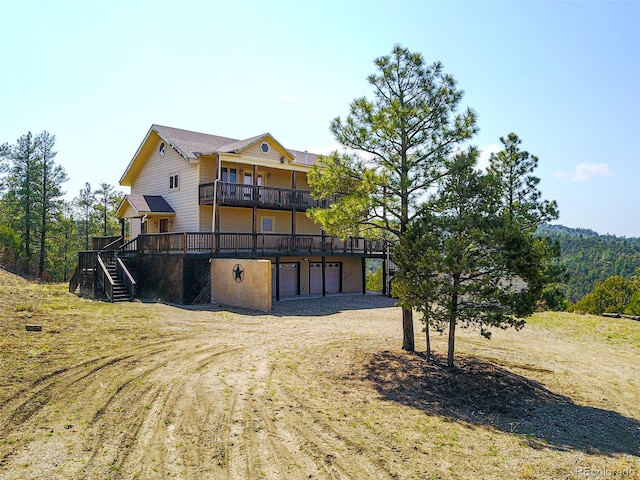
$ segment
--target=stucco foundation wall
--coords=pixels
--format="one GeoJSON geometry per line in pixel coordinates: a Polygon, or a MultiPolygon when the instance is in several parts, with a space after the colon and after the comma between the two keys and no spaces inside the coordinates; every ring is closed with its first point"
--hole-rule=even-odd
{"type": "Polygon", "coordinates": [[[353,293],[362,292],[363,287],[362,268],[362,258],[343,257],[340,259],[336,258],[334,261],[343,261],[342,280],[343,292],[348,293],[353,293]]]}
{"type": "Polygon", "coordinates": [[[212,259],[211,264],[211,299],[212,303],[231,305],[267,312],[271,311],[271,262],[267,260],[227,259],[212,259]]]}

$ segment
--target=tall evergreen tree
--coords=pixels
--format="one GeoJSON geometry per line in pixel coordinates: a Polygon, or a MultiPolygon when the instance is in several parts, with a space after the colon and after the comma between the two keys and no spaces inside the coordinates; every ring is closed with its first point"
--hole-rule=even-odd
{"type": "MultiPolygon", "coordinates": [[[[546,211],[544,205],[556,203],[540,201],[539,192],[531,190],[532,181],[515,182],[516,175],[506,179],[494,169],[485,174],[474,169],[478,151],[471,147],[467,152],[459,153],[450,163],[449,173],[440,184],[437,193],[423,208],[418,219],[412,223],[394,252],[394,258],[404,262],[413,262],[413,268],[398,274],[397,289],[401,302],[408,308],[413,307],[422,312],[427,328],[431,325],[441,331],[448,325],[448,366],[454,366],[456,326],[476,326],[482,335],[490,338],[492,327],[506,328],[510,327],[521,328],[525,323],[524,318],[533,312],[544,286],[555,271],[549,265],[552,250],[541,239],[534,237],[535,223],[547,217],[548,213],[538,216],[535,212],[546,211]],[[536,199],[525,203],[523,198],[536,199]],[[513,185],[504,185],[511,181],[513,185]]],[[[531,176],[531,167],[520,166],[521,156],[516,156],[509,171],[529,172],[524,177],[531,176]]]]}
{"type": "Polygon", "coordinates": [[[503,150],[491,154],[490,159],[489,174],[496,178],[494,184],[497,189],[499,203],[504,215],[506,215],[510,223],[514,223],[520,228],[533,232],[539,226],[547,222],[558,218],[557,202],[553,201],[542,200],[538,187],[540,179],[532,174],[538,164],[538,158],[520,149],[521,139],[514,133],[509,133],[506,138],[501,137],[500,141],[503,145],[503,150]]]}
{"type": "Polygon", "coordinates": [[[86,182],[83,188],[79,191],[79,195],[73,200],[78,213],[78,221],[81,226],[81,233],[83,240],[84,249],[87,250],[90,248],[89,241],[90,236],[93,230],[94,218],[95,218],[94,211],[95,202],[96,202],[95,194],[92,189],[90,183],[86,182]]]}
{"type": "Polygon", "coordinates": [[[38,271],[38,277],[43,278],[45,266],[47,247],[46,241],[48,228],[56,211],[60,206],[58,199],[65,193],[61,190],[62,184],[68,179],[67,175],[63,167],[54,163],[54,159],[57,154],[53,149],[55,144],[55,137],[44,130],[35,138],[36,150],[36,157],[39,164],[38,170],[41,178],[40,185],[39,197],[37,206],[40,212],[40,241],[38,271]]]}
{"type": "Polygon", "coordinates": [[[26,273],[31,272],[35,233],[39,225],[37,211],[33,207],[40,195],[40,165],[37,159],[36,150],[36,141],[32,134],[28,132],[17,140],[15,145],[5,147],[5,155],[8,162],[7,173],[3,180],[3,188],[6,192],[4,196],[4,204],[6,209],[11,212],[8,216],[9,224],[20,237],[24,256],[22,267],[26,273]]]}
{"type": "Polygon", "coordinates": [[[69,202],[63,202],[62,206],[56,213],[56,218],[51,227],[49,239],[50,265],[47,270],[56,280],[68,281],[77,262],[77,253],[82,247],[80,238],[73,214],[73,205],[69,202]]]}
{"type": "Polygon", "coordinates": [[[105,236],[119,234],[117,225],[115,221],[115,211],[120,202],[122,197],[121,193],[116,191],[112,185],[105,183],[101,183],[99,187],[94,193],[96,199],[95,208],[99,215],[102,227],[102,235],[105,236]]]}
{"type": "MultiPolygon", "coordinates": [[[[337,141],[353,153],[334,153],[325,158],[310,172],[309,181],[317,198],[336,198],[328,209],[312,209],[308,214],[321,224],[328,233],[344,237],[355,234],[373,236],[399,242],[418,213],[418,207],[447,172],[445,162],[461,143],[472,137],[477,131],[475,114],[470,108],[461,113],[456,113],[463,95],[452,76],[445,73],[441,62],[426,65],[423,56],[396,45],[390,54],[374,60],[378,72],[369,76],[368,81],[373,88],[373,99],[357,98],[351,104],[349,114],[344,120],[338,117],[332,121],[330,128],[337,141]]],[[[412,312],[411,308],[403,308],[403,350],[414,351],[414,338],[412,312]]],[[[411,267],[411,263],[399,263],[399,269],[405,271],[411,267]]]]}

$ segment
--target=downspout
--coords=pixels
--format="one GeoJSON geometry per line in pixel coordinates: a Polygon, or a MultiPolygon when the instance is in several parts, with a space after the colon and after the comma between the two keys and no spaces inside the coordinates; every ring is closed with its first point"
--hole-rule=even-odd
{"type": "MultiPolygon", "coordinates": [[[[215,241],[216,227],[216,211],[217,197],[218,183],[221,177],[221,159],[219,154],[217,154],[217,173],[215,181],[214,179],[213,198],[212,226],[212,232],[214,235],[214,239],[215,241]]],[[[217,246],[213,240],[212,243],[212,251],[216,251],[215,250],[217,246]]]]}

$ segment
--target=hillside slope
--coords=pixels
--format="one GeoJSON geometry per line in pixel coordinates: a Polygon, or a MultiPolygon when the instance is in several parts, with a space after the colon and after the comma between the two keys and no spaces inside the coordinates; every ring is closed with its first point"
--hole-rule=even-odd
{"type": "Polygon", "coordinates": [[[561,225],[546,225],[539,228],[537,234],[559,241],[561,246],[562,262],[567,268],[569,276],[567,284],[567,298],[574,302],[593,290],[596,284],[613,275],[619,275],[625,277],[631,276],[640,265],[640,238],[630,238],[599,234],[591,230],[565,227],[561,225]]]}

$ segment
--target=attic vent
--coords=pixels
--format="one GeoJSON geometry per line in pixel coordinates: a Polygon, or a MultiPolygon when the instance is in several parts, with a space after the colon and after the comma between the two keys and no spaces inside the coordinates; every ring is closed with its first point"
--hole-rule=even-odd
{"type": "Polygon", "coordinates": [[[270,148],[268,143],[266,142],[262,142],[260,146],[261,151],[266,154],[267,153],[269,153],[270,148]]]}

